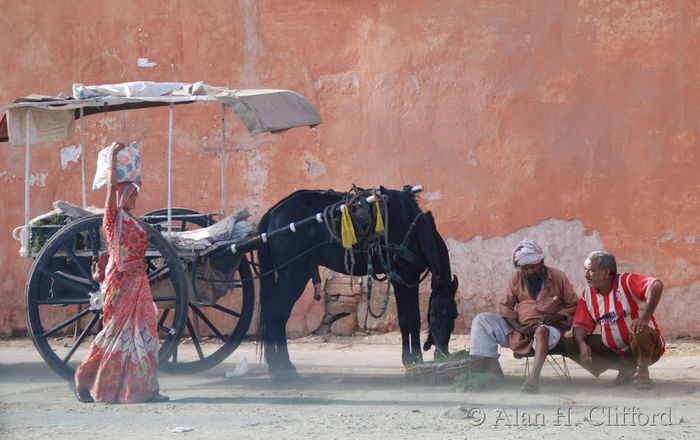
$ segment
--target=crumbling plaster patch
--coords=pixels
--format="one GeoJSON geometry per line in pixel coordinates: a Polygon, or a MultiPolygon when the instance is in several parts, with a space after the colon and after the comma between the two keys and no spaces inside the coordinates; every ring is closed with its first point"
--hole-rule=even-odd
{"type": "MultiPolygon", "coordinates": [[[[505,294],[508,281],[514,270],[511,262],[513,249],[523,238],[532,238],[542,246],[546,254],[545,263],[564,271],[574,285],[574,290],[579,296],[585,285],[583,266],[587,254],[594,250],[605,249],[602,240],[595,229],[584,227],[580,220],[547,219],[536,225],[522,228],[503,237],[498,236],[485,239],[478,235],[463,243],[449,236],[445,240],[450,252],[452,269],[459,279],[457,298],[461,318],[468,329],[475,314],[487,311],[495,311],[495,305],[505,294]]],[[[662,280],[665,284],[662,300],[654,314],[664,337],[695,336],[700,334],[700,324],[697,320],[697,313],[689,312],[689,306],[700,304],[700,281],[680,286],[670,286],[667,280],[662,280]]],[[[618,257],[618,268],[620,272],[631,270],[635,266],[618,257]]]]}
{"type": "Polygon", "coordinates": [[[81,149],[82,148],[71,145],[61,149],[61,163],[62,169],[66,169],[69,162],[73,162],[77,163],[80,157],[81,149]]]}
{"type": "Polygon", "coordinates": [[[540,244],[546,253],[545,264],[552,266],[564,271],[574,285],[575,292],[580,293],[585,284],[583,268],[585,257],[591,251],[605,248],[597,232],[585,227],[580,220],[566,220],[549,218],[536,225],[524,227],[503,237],[498,236],[485,239],[478,235],[463,243],[449,236],[445,240],[450,253],[453,272],[459,277],[458,302],[461,316],[467,327],[471,327],[471,321],[478,313],[495,310],[495,305],[505,294],[508,282],[514,270],[512,263],[512,250],[523,238],[530,238],[540,244]]]}

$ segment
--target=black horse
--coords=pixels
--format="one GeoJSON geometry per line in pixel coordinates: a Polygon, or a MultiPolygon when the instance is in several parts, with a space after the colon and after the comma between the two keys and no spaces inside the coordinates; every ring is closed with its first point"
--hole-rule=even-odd
{"type": "Polygon", "coordinates": [[[359,276],[373,273],[389,273],[388,277],[394,290],[402,339],[402,362],[406,365],[422,361],[419,335],[421,323],[418,299],[418,287],[421,275],[427,269],[431,270],[432,278],[428,317],[430,332],[423,349],[428,350],[434,343],[438,354],[447,354],[449,339],[458,313],[454,297],[457,287],[457,279],[452,277],[447,247],[437,230],[431,213],[420,210],[408,187],[401,191],[381,189],[379,208],[385,220],[385,236],[378,240],[375,231],[377,204],[367,205],[364,192],[350,205],[350,209],[364,206],[371,216],[371,227],[365,229],[357,222],[361,215],[352,216],[359,241],[353,248],[352,263],[348,264],[349,256],[338,240],[340,217],[338,206],[347,201],[348,193],[306,190],[297,191],[280,201],[263,216],[258,227],[259,233],[275,230],[323,212],[325,221],[291,233],[275,236],[258,248],[261,277],[259,334],[271,376],[276,377],[294,376],[296,372],[287,350],[286,325],[294,304],[300,297],[310,279],[319,280],[318,267],[324,266],[338,272],[359,276]],[[367,247],[373,248],[372,257],[368,257],[367,247]]]}

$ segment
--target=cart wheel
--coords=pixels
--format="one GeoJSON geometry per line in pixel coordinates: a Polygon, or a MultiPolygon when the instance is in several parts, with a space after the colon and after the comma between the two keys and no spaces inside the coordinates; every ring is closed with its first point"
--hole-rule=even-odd
{"type": "MultiPolygon", "coordinates": [[[[246,334],[253,316],[255,299],[255,288],[248,259],[241,254],[237,268],[227,273],[226,294],[211,302],[203,302],[196,300],[196,296],[190,291],[190,308],[186,324],[186,329],[178,346],[166,363],[161,363],[161,369],[170,373],[193,373],[202,371],[217,365],[225,359],[239,346],[246,334]]],[[[200,285],[211,281],[201,280],[200,285]]],[[[192,276],[192,267],[187,272],[192,276]]],[[[188,285],[191,291],[192,279],[188,285]]]]}
{"type": "MultiPolygon", "coordinates": [[[[90,270],[91,258],[104,249],[105,239],[101,232],[102,215],[95,215],[72,222],[50,238],[34,261],[26,284],[25,295],[26,314],[30,336],[42,356],[51,368],[60,375],[68,379],[73,379],[75,368],[84,357],[94,334],[102,327],[101,293],[99,284],[92,279],[90,270]]],[[[182,266],[175,252],[161,234],[146,224],[150,244],[146,257],[148,275],[152,285],[155,280],[171,285],[171,294],[169,298],[154,298],[160,309],[158,322],[160,343],[159,357],[163,363],[176,347],[184,326],[187,309],[186,282],[182,266]]]]}

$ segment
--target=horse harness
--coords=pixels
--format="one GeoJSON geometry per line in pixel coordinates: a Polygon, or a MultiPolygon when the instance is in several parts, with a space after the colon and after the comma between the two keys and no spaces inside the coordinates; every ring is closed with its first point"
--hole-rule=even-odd
{"type": "Polygon", "coordinates": [[[398,246],[388,242],[388,232],[386,228],[378,231],[372,226],[378,224],[377,217],[381,217],[383,212],[385,218],[379,222],[388,227],[388,214],[386,197],[375,193],[377,202],[372,207],[366,202],[366,198],[374,192],[370,190],[363,190],[354,186],[351,191],[344,194],[341,201],[326,208],[323,213],[324,223],[333,240],[342,244],[342,238],[338,231],[338,221],[333,214],[340,203],[345,206],[349,212],[355,232],[357,248],[346,248],[346,256],[345,260],[346,270],[350,275],[354,272],[355,254],[365,254],[367,261],[367,284],[368,312],[375,318],[379,318],[386,312],[391,284],[387,282],[387,288],[381,312],[376,314],[371,310],[370,303],[372,288],[372,279],[382,282],[387,280],[399,283],[410,288],[418,286],[425,278],[429,270],[427,265],[421,257],[412,251],[408,247],[419,219],[424,213],[420,212],[415,216],[401,242],[398,246]],[[396,265],[401,259],[418,268],[426,267],[425,271],[416,283],[409,283],[402,279],[399,273],[392,269],[392,265],[396,265]],[[381,278],[375,273],[372,261],[375,256],[379,259],[386,275],[381,278]]]}

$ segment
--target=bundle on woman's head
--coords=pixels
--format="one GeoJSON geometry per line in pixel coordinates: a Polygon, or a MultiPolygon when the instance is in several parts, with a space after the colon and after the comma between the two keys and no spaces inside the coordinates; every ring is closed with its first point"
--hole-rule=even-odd
{"type": "MultiPolygon", "coordinates": [[[[142,182],[141,176],[142,164],[138,145],[134,142],[129,146],[117,152],[116,163],[117,180],[119,183],[126,182],[142,182]]],[[[98,155],[97,168],[92,187],[93,191],[105,187],[107,184],[108,172],[110,164],[110,155],[113,148],[116,148],[116,142],[100,150],[98,155]]]]}

